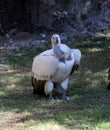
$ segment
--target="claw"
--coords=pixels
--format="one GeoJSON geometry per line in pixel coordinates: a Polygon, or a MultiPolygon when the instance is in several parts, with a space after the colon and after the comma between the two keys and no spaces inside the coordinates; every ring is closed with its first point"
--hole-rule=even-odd
{"type": "Polygon", "coordinates": [[[62,99],[66,101],[69,101],[70,99],[70,97],[68,96],[62,96],[62,99]]]}

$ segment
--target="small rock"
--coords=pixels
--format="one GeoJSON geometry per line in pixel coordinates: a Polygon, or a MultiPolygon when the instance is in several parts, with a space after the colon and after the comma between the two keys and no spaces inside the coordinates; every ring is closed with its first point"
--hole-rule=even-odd
{"type": "Polygon", "coordinates": [[[89,31],[85,30],[80,33],[82,34],[87,34],[88,32],[89,31]]]}
{"type": "Polygon", "coordinates": [[[46,34],[43,34],[43,33],[39,35],[43,38],[47,37],[46,36],[46,34]]]}
{"type": "Polygon", "coordinates": [[[66,41],[68,37],[68,35],[66,33],[62,33],[60,34],[61,40],[65,40],[66,41]]]}
{"type": "Polygon", "coordinates": [[[100,44],[101,42],[102,41],[97,41],[97,44],[100,44]]]}
{"type": "Polygon", "coordinates": [[[5,65],[4,64],[0,64],[0,67],[4,67],[5,65]]]}
{"type": "Polygon", "coordinates": [[[108,42],[110,39],[108,36],[106,39],[108,42]]]}

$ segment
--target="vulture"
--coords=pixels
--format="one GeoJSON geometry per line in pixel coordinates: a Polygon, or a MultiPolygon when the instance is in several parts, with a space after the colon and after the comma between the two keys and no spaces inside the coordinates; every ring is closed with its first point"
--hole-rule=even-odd
{"type": "Polygon", "coordinates": [[[57,52],[55,48],[55,52],[54,53],[53,48],[54,47],[53,43],[58,43],[60,42],[55,42],[58,40],[60,41],[60,38],[57,34],[56,36],[56,39],[52,35],[51,41],[52,41],[52,49],[47,50],[41,53],[34,57],[32,65],[32,79],[33,93],[36,94],[40,95],[44,94],[49,96],[49,101],[54,100],[53,94],[53,90],[56,89],[61,95],[62,99],[67,100],[70,98],[66,95],[66,92],[68,88],[69,78],[72,73],[76,70],[77,70],[79,65],[80,65],[81,55],[81,51],[78,49],[68,49],[71,51],[68,53],[68,50],[62,50],[62,48],[65,49],[65,47],[56,48],[58,49],[57,52]],[[62,61],[62,55],[64,56],[65,60],[66,61],[62,61]],[[67,59],[67,53],[69,57],[67,59]],[[70,56],[71,58],[70,60],[69,58],[70,56]],[[54,42],[53,42],[54,40],[56,41],[54,42]],[[62,53],[59,52],[62,51],[62,53]],[[54,54],[55,53],[57,54],[54,54]]]}

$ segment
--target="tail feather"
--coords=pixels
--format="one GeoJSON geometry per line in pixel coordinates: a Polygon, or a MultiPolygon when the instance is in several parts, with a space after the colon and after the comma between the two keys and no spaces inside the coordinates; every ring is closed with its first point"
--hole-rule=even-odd
{"type": "Polygon", "coordinates": [[[37,80],[36,78],[32,77],[32,82],[31,80],[33,88],[33,93],[36,94],[41,95],[45,95],[44,90],[44,86],[46,82],[45,80],[37,80]]]}

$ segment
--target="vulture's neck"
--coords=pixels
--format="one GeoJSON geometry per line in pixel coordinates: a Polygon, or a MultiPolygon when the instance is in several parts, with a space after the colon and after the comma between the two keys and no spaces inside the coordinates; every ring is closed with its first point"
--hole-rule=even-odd
{"type": "Polygon", "coordinates": [[[58,44],[52,43],[52,48],[54,48],[54,46],[62,44],[59,42],[58,44]]]}

